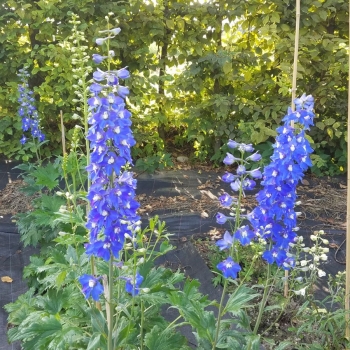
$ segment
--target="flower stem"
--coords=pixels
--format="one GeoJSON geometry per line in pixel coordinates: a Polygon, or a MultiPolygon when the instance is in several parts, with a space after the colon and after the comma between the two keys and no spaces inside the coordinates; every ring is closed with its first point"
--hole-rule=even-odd
{"type": "Polygon", "coordinates": [[[227,285],[228,285],[228,281],[229,280],[225,279],[223,291],[221,297],[218,313],[217,327],[216,330],[215,338],[213,344],[212,350],[215,350],[218,339],[220,328],[220,326],[222,315],[223,304],[226,293],[227,285]]]}
{"type": "Polygon", "coordinates": [[[141,323],[140,328],[141,326],[140,333],[140,350],[143,350],[143,336],[144,320],[144,303],[142,299],[141,300],[141,323]]]}
{"type": "Polygon", "coordinates": [[[113,295],[113,256],[111,252],[111,254],[109,264],[109,276],[108,280],[109,292],[109,300],[107,300],[109,311],[107,314],[108,320],[107,319],[108,329],[108,350],[114,350],[113,343],[113,305],[112,301],[113,295]]]}
{"type": "Polygon", "coordinates": [[[258,316],[257,318],[253,332],[256,335],[259,328],[264,310],[266,304],[268,293],[269,288],[268,287],[270,278],[271,270],[270,264],[267,264],[267,273],[266,282],[262,299],[260,304],[258,316]]]}

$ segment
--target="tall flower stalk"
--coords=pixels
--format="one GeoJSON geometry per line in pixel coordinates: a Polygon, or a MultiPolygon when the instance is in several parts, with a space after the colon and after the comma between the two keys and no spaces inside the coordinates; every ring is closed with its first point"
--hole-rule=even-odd
{"type": "MultiPolygon", "coordinates": [[[[257,152],[245,158],[245,153],[254,151],[251,145],[240,144],[232,140],[228,141],[228,148],[240,150],[241,157],[237,158],[229,152],[223,161],[227,165],[237,164],[236,174],[226,172],[222,179],[225,183],[229,183],[232,190],[238,194],[236,199],[225,192],[219,199],[221,204],[231,209],[230,217],[218,212],[216,219],[219,224],[232,223],[232,235],[227,230],[222,239],[216,243],[220,250],[228,250],[228,257],[217,265],[225,279],[222,297],[220,302],[216,333],[212,348],[214,350],[218,340],[224,300],[229,278],[235,279],[240,271],[240,258],[237,252],[237,244],[245,246],[256,240],[263,242],[266,248],[262,255],[263,259],[268,263],[266,283],[253,334],[257,334],[265,307],[270,283],[271,264],[275,263],[286,271],[295,266],[295,258],[289,248],[297,238],[297,218],[299,213],[294,210],[297,203],[296,187],[311,163],[309,154],[313,151],[304,134],[313,123],[313,110],[314,102],[313,97],[304,95],[294,100],[295,110],[289,109],[287,114],[283,119],[284,125],[277,129],[278,134],[270,164],[265,167],[262,174],[259,169],[247,171],[245,166],[248,161],[257,161],[262,158],[257,152]],[[261,184],[263,188],[256,196],[259,205],[249,214],[243,216],[241,204],[244,191],[255,187],[255,179],[262,179],[261,184]],[[244,219],[250,224],[241,225],[244,219]],[[235,255],[235,260],[231,257],[235,255]]],[[[248,343],[249,350],[252,343],[248,343]]]]}
{"type": "MultiPolygon", "coordinates": [[[[98,277],[91,275],[84,275],[80,279],[86,298],[90,295],[97,301],[104,292],[107,311],[108,337],[108,350],[114,349],[112,337],[114,306],[113,295],[114,275],[114,260],[119,258],[125,242],[125,237],[132,237],[139,224],[139,218],[137,211],[139,204],[135,199],[136,181],[133,177],[133,173],[128,170],[132,162],[130,149],[135,143],[131,128],[131,113],[126,109],[125,98],[129,93],[129,89],[120,84],[121,80],[127,79],[129,75],[128,69],[111,70],[111,64],[115,53],[109,49],[109,42],[120,32],[120,28],[112,28],[102,32],[108,36],[96,39],[96,44],[107,47],[107,53],[104,57],[98,54],[93,54],[93,61],[98,64],[107,62],[107,70],[97,68],[93,73],[93,81],[89,88],[91,96],[88,100],[89,111],[90,115],[88,120],[89,128],[87,137],[91,148],[90,161],[87,167],[91,184],[87,196],[90,206],[86,228],[89,230],[89,242],[86,246],[86,253],[90,256],[102,259],[109,262],[109,270],[108,277],[98,277]],[[101,282],[104,278],[103,288],[101,282]]],[[[133,296],[137,294],[143,279],[136,270],[133,276],[126,278],[126,291],[133,296]]]]}
{"type": "MultiPolygon", "coordinates": [[[[22,125],[23,135],[19,142],[23,145],[27,143],[28,139],[26,133],[30,131],[31,136],[36,146],[45,140],[45,134],[41,131],[40,121],[37,109],[35,106],[35,100],[33,96],[33,91],[29,87],[28,81],[29,75],[27,66],[19,70],[19,75],[21,82],[18,86],[18,91],[19,95],[18,99],[19,105],[18,114],[22,120],[22,125]]],[[[40,161],[40,156],[38,152],[38,147],[35,147],[36,151],[37,160],[40,161]]]]}

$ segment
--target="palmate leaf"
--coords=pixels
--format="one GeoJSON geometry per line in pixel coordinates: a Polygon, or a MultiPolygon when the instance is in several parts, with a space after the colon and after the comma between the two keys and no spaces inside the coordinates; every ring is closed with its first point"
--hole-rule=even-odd
{"type": "Polygon", "coordinates": [[[44,167],[39,167],[33,171],[32,171],[31,175],[36,178],[36,184],[44,186],[51,190],[58,186],[59,182],[58,179],[60,175],[58,168],[53,164],[49,163],[44,167]]]}
{"type": "Polygon", "coordinates": [[[260,295],[254,292],[254,290],[243,285],[238,288],[229,298],[225,307],[223,311],[223,314],[230,312],[234,315],[238,313],[240,309],[244,308],[249,306],[248,302],[260,295]]]}
{"type": "Polygon", "coordinates": [[[18,328],[16,332],[9,332],[8,334],[10,343],[18,340],[22,341],[22,348],[25,350],[32,350],[47,349],[50,342],[54,337],[56,333],[62,330],[62,326],[60,322],[53,316],[45,317],[40,317],[40,313],[32,313],[18,328]],[[30,321],[33,319],[33,322],[30,321]]]}
{"type": "Polygon", "coordinates": [[[155,325],[149,333],[146,334],[145,339],[145,343],[149,350],[162,350],[166,349],[177,350],[181,350],[186,343],[186,338],[179,334],[172,331],[168,329],[162,330],[159,326],[155,325]]]}

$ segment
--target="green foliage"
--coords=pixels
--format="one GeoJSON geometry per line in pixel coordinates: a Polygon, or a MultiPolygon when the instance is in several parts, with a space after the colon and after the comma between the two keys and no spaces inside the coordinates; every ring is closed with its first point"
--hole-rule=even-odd
{"type": "MultiPolygon", "coordinates": [[[[61,152],[61,139],[59,115],[62,110],[69,140],[74,122],[71,117],[75,111],[72,67],[70,63],[72,52],[66,43],[72,28],[69,15],[71,11],[79,15],[81,23],[78,29],[83,31],[88,41],[93,42],[108,11],[118,14],[117,21],[122,30],[112,47],[121,66],[129,66],[132,76],[129,83],[131,90],[128,103],[132,113],[137,144],[133,152],[135,157],[142,159],[138,164],[142,171],[172,165],[166,153],[179,146],[188,145],[199,160],[212,159],[217,165],[223,157],[220,147],[230,138],[243,142],[263,145],[273,137],[277,126],[291,103],[290,96],[295,20],[295,10],[290,1],[280,0],[268,4],[260,0],[242,2],[237,0],[188,3],[184,0],[149,3],[139,0],[131,2],[92,0],[73,0],[62,2],[54,0],[34,2],[24,0],[20,2],[8,1],[0,18],[0,74],[5,82],[0,88],[0,152],[10,157],[27,160],[31,154],[19,144],[21,124],[17,115],[17,71],[25,65],[29,65],[32,76],[29,83],[34,92],[43,127],[50,141],[43,150],[44,157],[61,152]]],[[[345,172],[345,158],[347,93],[345,88],[347,79],[347,7],[344,1],[306,0],[301,6],[300,51],[298,73],[298,94],[305,92],[314,95],[318,118],[310,133],[315,149],[313,172],[332,175],[345,172]]],[[[91,55],[99,49],[88,45],[87,53],[91,55]]]]}

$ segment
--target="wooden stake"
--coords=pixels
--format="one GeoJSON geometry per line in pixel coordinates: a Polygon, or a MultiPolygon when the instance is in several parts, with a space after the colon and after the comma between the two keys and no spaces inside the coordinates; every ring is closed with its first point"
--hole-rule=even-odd
{"type": "MultiPolygon", "coordinates": [[[[292,111],[295,111],[295,106],[294,101],[296,97],[296,92],[297,88],[296,83],[297,79],[298,57],[299,43],[299,39],[300,17],[300,0],[296,0],[296,21],[295,36],[294,57],[293,69],[292,84],[292,104],[291,102],[292,111]]],[[[285,270],[284,296],[284,297],[288,298],[288,277],[289,275],[288,270],[285,270]]],[[[292,121],[290,126],[294,127],[294,121],[292,121]]]]}
{"type": "MultiPolygon", "coordinates": [[[[349,190],[350,182],[350,144],[349,140],[350,132],[350,57],[349,60],[348,83],[348,109],[347,132],[348,136],[347,147],[347,200],[347,210],[346,233],[346,275],[345,298],[345,319],[346,323],[345,332],[345,336],[349,341],[350,337],[350,332],[349,313],[350,303],[349,299],[350,293],[350,194],[349,190]]],[[[350,1],[349,4],[349,39],[348,56],[350,51],[350,1]]]]}
{"type": "Polygon", "coordinates": [[[63,113],[61,109],[60,111],[61,127],[62,143],[63,155],[64,157],[66,153],[65,138],[65,132],[63,118],[63,113]]]}

